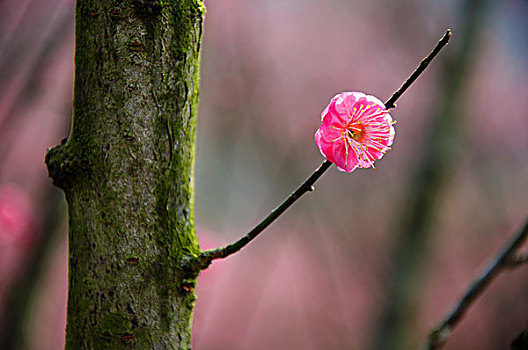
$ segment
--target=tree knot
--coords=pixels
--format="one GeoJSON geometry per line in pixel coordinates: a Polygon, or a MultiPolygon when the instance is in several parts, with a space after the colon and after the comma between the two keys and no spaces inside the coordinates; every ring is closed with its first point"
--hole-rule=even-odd
{"type": "Polygon", "coordinates": [[[184,256],[182,260],[182,267],[187,276],[191,278],[196,278],[201,271],[206,269],[212,262],[213,258],[206,253],[208,252],[203,252],[197,256],[184,256]]]}
{"type": "Polygon", "coordinates": [[[45,161],[48,171],[48,176],[53,179],[53,184],[59,188],[66,189],[71,182],[71,179],[81,172],[89,169],[89,165],[87,161],[83,160],[78,156],[73,154],[68,146],[66,137],[60,144],[49,149],[46,154],[45,161]]]}

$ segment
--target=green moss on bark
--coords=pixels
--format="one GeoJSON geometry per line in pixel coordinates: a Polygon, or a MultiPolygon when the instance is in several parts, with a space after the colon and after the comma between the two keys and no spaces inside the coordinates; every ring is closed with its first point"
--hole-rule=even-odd
{"type": "Polygon", "coordinates": [[[196,110],[198,100],[200,44],[204,11],[202,1],[78,0],[76,11],[76,41],[74,111],[72,130],[68,141],[49,151],[46,160],[51,178],[65,191],[69,209],[70,264],[67,339],[67,348],[189,348],[194,296],[195,276],[190,276],[181,268],[183,259],[200,253],[193,218],[193,180],[196,110]]]}

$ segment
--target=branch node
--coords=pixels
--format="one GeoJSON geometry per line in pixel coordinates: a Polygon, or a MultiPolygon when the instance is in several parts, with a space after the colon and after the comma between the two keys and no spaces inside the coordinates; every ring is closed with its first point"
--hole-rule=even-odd
{"type": "Polygon", "coordinates": [[[91,171],[91,167],[90,162],[83,149],[77,148],[73,150],[74,147],[69,143],[67,138],[63,138],[59,144],[48,149],[45,157],[45,161],[48,171],[48,175],[52,180],[54,185],[64,190],[67,190],[73,182],[73,179],[81,174],[91,171]]]}
{"type": "Polygon", "coordinates": [[[515,268],[523,264],[528,262],[528,255],[513,256],[513,255],[507,259],[505,263],[508,268],[515,268]]]}
{"type": "Polygon", "coordinates": [[[447,327],[441,327],[436,329],[430,334],[429,339],[429,343],[427,348],[428,350],[432,350],[436,349],[440,347],[446,342],[449,337],[451,333],[451,329],[450,328],[446,326],[447,327]]]}
{"type": "Polygon", "coordinates": [[[207,254],[211,251],[203,251],[200,255],[196,256],[185,256],[182,258],[181,265],[182,268],[189,277],[193,278],[197,277],[200,271],[207,269],[212,262],[213,258],[207,254]]]}

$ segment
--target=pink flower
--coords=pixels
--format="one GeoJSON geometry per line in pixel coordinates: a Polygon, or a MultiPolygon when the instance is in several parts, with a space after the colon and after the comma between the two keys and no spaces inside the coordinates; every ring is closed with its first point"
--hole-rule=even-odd
{"type": "Polygon", "coordinates": [[[393,142],[395,131],[392,125],[395,124],[382,102],[373,96],[358,92],[343,92],[333,98],[322,114],[322,122],[315,135],[315,141],[321,153],[341,171],[351,172],[358,167],[365,168],[374,167],[374,161],[381,158],[389,149],[393,142]]]}

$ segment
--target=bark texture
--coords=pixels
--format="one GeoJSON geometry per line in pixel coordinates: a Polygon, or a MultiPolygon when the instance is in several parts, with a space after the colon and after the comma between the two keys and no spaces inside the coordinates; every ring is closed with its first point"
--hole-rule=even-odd
{"type": "Polygon", "coordinates": [[[184,271],[182,261],[200,252],[194,229],[193,212],[193,177],[195,124],[199,79],[199,58],[204,8],[200,0],[78,0],[76,7],[76,39],[73,125],[69,139],[49,151],[46,157],[49,173],[55,184],[64,190],[68,202],[69,218],[69,287],[66,341],[66,349],[112,349],[127,348],[189,349],[194,299],[195,274],[184,271]]]}

